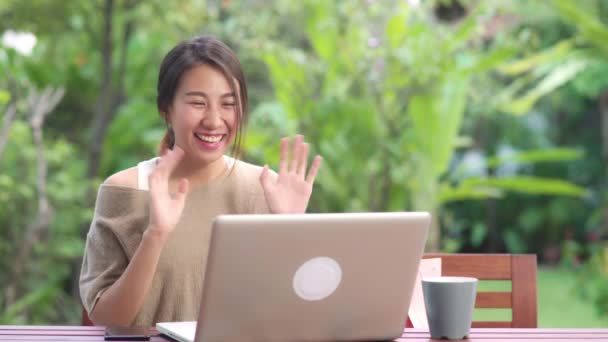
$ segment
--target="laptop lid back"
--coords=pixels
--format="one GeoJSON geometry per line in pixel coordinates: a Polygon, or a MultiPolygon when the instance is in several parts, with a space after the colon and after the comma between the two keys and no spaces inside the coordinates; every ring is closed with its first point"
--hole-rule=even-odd
{"type": "Polygon", "coordinates": [[[200,313],[195,341],[258,340],[271,341],[304,340],[308,341],[390,339],[401,336],[405,322],[420,259],[422,255],[431,218],[428,213],[346,213],[340,214],[266,215],[220,215],[214,222],[200,313]]]}

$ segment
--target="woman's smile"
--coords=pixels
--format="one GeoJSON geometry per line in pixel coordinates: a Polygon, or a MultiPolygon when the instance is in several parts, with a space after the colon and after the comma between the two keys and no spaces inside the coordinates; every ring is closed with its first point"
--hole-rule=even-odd
{"type": "Polygon", "coordinates": [[[226,134],[214,134],[194,133],[195,139],[199,147],[206,150],[214,150],[218,149],[222,146],[226,136],[226,134]]]}

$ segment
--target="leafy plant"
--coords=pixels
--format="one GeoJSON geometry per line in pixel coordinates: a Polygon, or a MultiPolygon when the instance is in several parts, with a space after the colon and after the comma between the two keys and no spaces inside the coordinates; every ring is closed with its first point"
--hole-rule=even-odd
{"type": "MultiPolygon", "coordinates": [[[[438,216],[440,206],[452,201],[500,197],[504,190],[538,194],[581,196],[584,190],[566,181],[527,176],[492,179],[467,179],[456,185],[443,182],[461,138],[460,133],[473,79],[505,63],[515,52],[509,47],[492,46],[482,49],[480,19],[492,13],[493,7],[485,3],[474,9],[470,15],[453,26],[438,24],[427,8],[413,6],[401,1],[390,9],[380,4],[372,4],[362,9],[353,2],[336,3],[316,1],[309,1],[292,7],[293,13],[306,13],[305,38],[311,50],[288,45],[279,40],[264,43],[260,55],[269,71],[278,102],[263,105],[311,138],[325,162],[316,197],[312,202],[316,210],[346,211],[427,210],[438,216]]],[[[435,223],[429,239],[429,248],[436,251],[440,245],[439,226],[435,223]]],[[[258,124],[266,121],[254,121],[252,131],[261,130],[266,134],[271,126],[258,124]]],[[[265,149],[248,144],[251,152],[265,149]]],[[[559,151],[555,150],[553,158],[568,159],[572,156],[555,156],[559,151]]],[[[254,133],[259,147],[261,134],[254,133]]],[[[261,146],[274,146],[269,139],[261,146]]],[[[267,157],[269,152],[256,152],[267,157]]]]}

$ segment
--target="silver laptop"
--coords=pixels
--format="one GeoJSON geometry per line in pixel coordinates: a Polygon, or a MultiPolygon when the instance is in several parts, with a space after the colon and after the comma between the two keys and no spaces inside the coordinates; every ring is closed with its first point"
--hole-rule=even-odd
{"type": "Polygon", "coordinates": [[[425,212],[361,213],[282,215],[226,215],[217,217],[214,223],[199,317],[198,322],[170,322],[156,324],[158,331],[183,342],[232,341],[280,341],[385,340],[400,337],[404,328],[418,267],[424,248],[431,217],[425,212]]]}

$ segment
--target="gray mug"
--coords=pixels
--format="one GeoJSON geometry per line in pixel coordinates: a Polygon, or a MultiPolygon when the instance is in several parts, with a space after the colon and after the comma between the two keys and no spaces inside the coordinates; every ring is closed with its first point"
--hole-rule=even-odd
{"type": "Polygon", "coordinates": [[[462,339],[468,336],[471,325],[476,296],[477,279],[469,277],[430,277],[422,279],[422,287],[430,332],[432,339],[462,339]]]}

